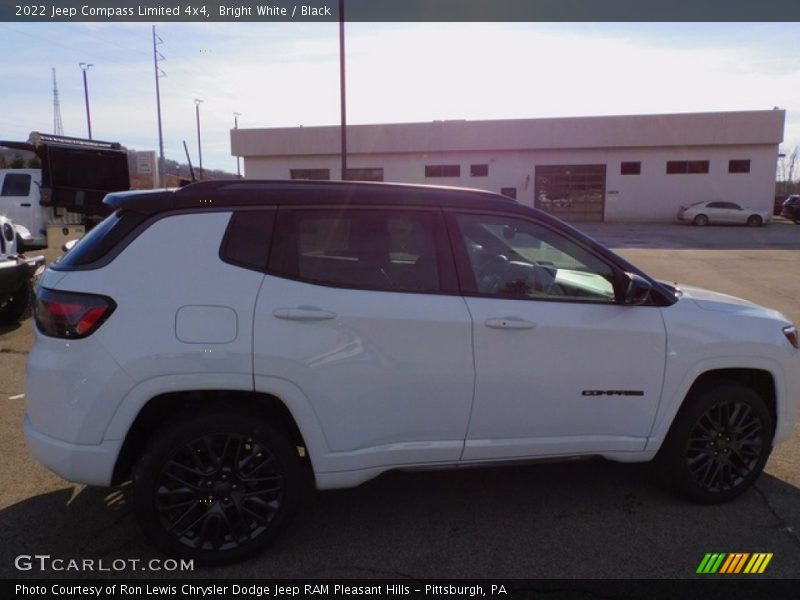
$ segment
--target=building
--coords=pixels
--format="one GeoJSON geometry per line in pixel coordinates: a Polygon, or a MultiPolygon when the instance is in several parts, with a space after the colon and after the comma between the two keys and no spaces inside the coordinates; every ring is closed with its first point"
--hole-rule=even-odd
{"type": "MultiPolygon", "coordinates": [[[[500,192],[571,221],[672,221],[680,205],[701,201],[726,199],[756,208],[772,210],[778,147],[783,138],[785,110],[506,120],[355,125],[347,126],[348,166],[344,179],[439,184],[479,188],[500,192]]],[[[236,129],[231,131],[232,155],[243,156],[246,177],[265,179],[341,179],[341,142],[339,126],[290,128],[236,129]]]]}

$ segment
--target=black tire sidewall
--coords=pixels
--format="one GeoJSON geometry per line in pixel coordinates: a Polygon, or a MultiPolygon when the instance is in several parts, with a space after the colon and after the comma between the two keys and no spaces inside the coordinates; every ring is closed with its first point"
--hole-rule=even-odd
{"type": "Polygon", "coordinates": [[[743,385],[722,383],[706,385],[703,389],[690,393],[676,418],[662,449],[659,462],[664,469],[669,482],[683,495],[694,501],[709,504],[724,502],[732,499],[749,489],[761,473],[772,450],[772,438],[774,434],[774,421],[763,399],[751,389],[743,385]],[[697,422],[714,405],[729,400],[744,402],[754,411],[761,422],[764,433],[764,443],[761,454],[754,468],[737,487],[721,492],[711,492],[700,487],[694,480],[689,471],[686,458],[686,441],[697,422]]]}
{"type": "Polygon", "coordinates": [[[272,541],[297,508],[304,489],[303,468],[295,447],[288,442],[286,437],[264,420],[254,415],[208,413],[194,416],[187,415],[161,430],[152,440],[136,467],[134,475],[133,502],[137,521],[148,538],[161,550],[171,556],[193,560],[200,565],[221,565],[239,561],[255,554],[272,541]],[[176,537],[164,530],[154,500],[155,486],[166,462],[180,449],[200,437],[216,433],[240,433],[248,435],[266,445],[274,457],[283,477],[284,488],[280,507],[265,531],[256,538],[248,541],[236,548],[224,551],[197,550],[181,544],[176,537]]]}
{"type": "Polygon", "coordinates": [[[5,305],[0,308],[0,325],[11,325],[17,322],[23,318],[29,308],[32,295],[32,290],[30,282],[26,280],[22,284],[19,289],[14,292],[5,305]]]}
{"type": "Polygon", "coordinates": [[[708,223],[708,217],[704,215],[698,215],[693,219],[692,223],[693,225],[701,227],[707,225],[708,223]]]}

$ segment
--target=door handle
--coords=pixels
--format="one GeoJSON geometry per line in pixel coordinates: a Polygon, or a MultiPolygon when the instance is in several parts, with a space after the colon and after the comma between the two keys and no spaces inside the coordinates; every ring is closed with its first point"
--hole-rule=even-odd
{"type": "Polygon", "coordinates": [[[20,206],[23,207],[29,207],[32,205],[29,203],[21,203],[20,206]]]}
{"type": "Polygon", "coordinates": [[[495,318],[486,319],[485,324],[487,327],[499,329],[534,329],[537,324],[518,317],[509,317],[495,318]]]}
{"type": "Polygon", "coordinates": [[[336,317],[336,313],[320,309],[316,307],[311,307],[302,306],[291,308],[278,308],[273,311],[274,316],[281,319],[307,321],[332,319],[336,317]]]}

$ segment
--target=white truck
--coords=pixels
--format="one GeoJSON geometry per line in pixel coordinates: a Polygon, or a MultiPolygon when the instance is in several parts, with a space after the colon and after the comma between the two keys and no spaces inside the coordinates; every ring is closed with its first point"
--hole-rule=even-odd
{"type": "Polygon", "coordinates": [[[0,141],[0,212],[16,225],[18,246],[27,248],[48,246],[59,247],[69,238],[77,238],[108,214],[109,208],[101,203],[107,192],[129,190],[130,183],[126,150],[119,143],[107,142],[32,132],[27,142],[0,141]]]}

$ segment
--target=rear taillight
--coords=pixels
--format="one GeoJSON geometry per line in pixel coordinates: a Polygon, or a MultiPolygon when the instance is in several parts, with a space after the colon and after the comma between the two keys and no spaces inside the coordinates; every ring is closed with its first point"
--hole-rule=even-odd
{"type": "Polygon", "coordinates": [[[96,331],[113,312],[117,305],[112,299],[105,296],[73,292],[51,290],[39,287],[34,308],[34,315],[37,327],[42,334],[53,337],[73,339],[84,338],[96,331]]]}

